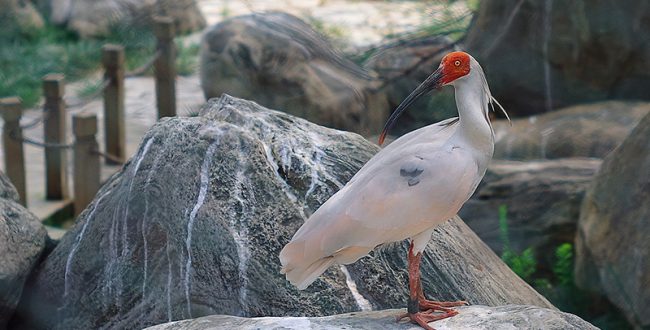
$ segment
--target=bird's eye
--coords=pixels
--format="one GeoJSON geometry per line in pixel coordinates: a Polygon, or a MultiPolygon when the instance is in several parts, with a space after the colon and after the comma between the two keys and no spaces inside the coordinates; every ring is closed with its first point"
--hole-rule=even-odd
{"type": "Polygon", "coordinates": [[[458,67],[460,66],[461,62],[460,60],[456,60],[454,63],[455,66],[458,67]]]}

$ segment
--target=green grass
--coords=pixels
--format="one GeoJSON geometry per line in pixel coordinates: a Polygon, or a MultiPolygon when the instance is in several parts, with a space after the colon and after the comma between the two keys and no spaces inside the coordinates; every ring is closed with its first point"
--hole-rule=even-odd
{"type": "MultiPolygon", "coordinates": [[[[8,29],[0,31],[0,97],[13,96],[19,96],[23,101],[24,106],[29,107],[37,104],[41,96],[41,78],[48,73],[63,73],[68,81],[80,80],[101,67],[101,47],[107,43],[117,43],[125,46],[127,70],[143,64],[153,52],[155,45],[155,39],[148,29],[129,26],[114,26],[107,37],[99,39],[82,39],[62,28],[48,25],[41,29],[30,31],[20,31],[8,29]]],[[[0,26],[10,26],[6,18],[0,17],[0,26]]]]}
{"type": "Polygon", "coordinates": [[[69,77],[74,77],[92,68],[88,68],[89,58],[97,56],[97,52],[89,52],[90,47],[83,43],[76,43],[64,42],[73,37],[64,32],[50,27],[47,27],[41,30],[28,34],[17,33],[12,35],[8,33],[0,33],[0,97],[16,95],[21,97],[25,105],[29,106],[34,104],[39,100],[41,79],[46,73],[63,72],[69,77]],[[82,60],[74,65],[74,71],[70,67],[71,60],[78,60],[82,60]],[[73,52],[78,56],[69,56],[73,52]],[[84,51],[83,55],[79,54],[84,51]]]}
{"type": "Polygon", "coordinates": [[[328,24],[324,21],[318,18],[312,16],[306,17],[306,22],[317,32],[324,37],[337,49],[341,49],[345,48],[346,44],[345,37],[346,39],[346,33],[344,28],[340,26],[336,25],[328,24]]]}
{"type": "Polygon", "coordinates": [[[197,44],[191,44],[187,45],[184,43],[177,40],[176,43],[177,54],[176,61],[176,66],[177,74],[183,76],[191,75],[197,71],[199,66],[198,62],[200,46],[197,44]]]}
{"type": "Polygon", "coordinates": [[[103,86],[102,80],[91,78],[87,78],[82,80],[81,87],[75,91],[77,96],[83,99],[90,98],[101,93],[100,90],[103,86]]]}
{"type": "Polygon", "coordinates": [[[503,246],[503,252],[501,258],[518,276],[525,280],[529,281],[536,270],[537,262],[532,250],[532,248],[528,248],[520,253],[515,252],[510,246],[509,235],[509,227],[507,221],[507,208],[504,204],[499,207],[499,220],[500,236],[503,246]]]}

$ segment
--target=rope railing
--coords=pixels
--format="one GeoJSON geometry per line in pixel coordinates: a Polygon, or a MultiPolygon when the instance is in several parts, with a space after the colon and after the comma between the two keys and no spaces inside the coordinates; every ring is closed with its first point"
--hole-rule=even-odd
{"type": "Polygon", "coordinates": [[[24,136],[18,136],[15,129],[9,132],[9,136],[15,141],[28,144],[46,149],[64,149],[73,148],[74,144],[50,143],[38,140],[24,136]]]}
{"type": "Polygon", "coordinates": [[[111,81],[105,78],[97,84],[97,89],[90,94],[85,96],[81,98],[75,102],[66,102],[66,106],[69,108],[81,108],[85,106],[94,100],[103,93],[111,81]]]}
{"type": "Polygon", "coordinates": [[[21,130],[28,130],[33,128],[37,126],[41,123],[45,121],[47,114],[47,112],[43,109],[38,117],[35,118],[30,122],[26,124],[20,125],[21,130]]]}
{"type": "MultiPolygon", "coordinates": [[[[38,147],[44,148],[63,149],[71,149],[76,145],[73,143],[62,144],[60,143],[49,143],[41,141],[31,138],[23,136],[17,136],[14,129],[8,135],[15,141],[32,145],[38,147]]],[[[93,154],[109,160],[117,164],[122,165],[125,163],[119,158],[103,152],[97,148],[98,149],[92,149],[89,151],[93,154]]]]}
{"type": "Polygon", "coordinates": [[[92,153],[101,157],[105,159],[109,160],[115,164],[121,165],[125,164],[123,160],[119,158],[101,151],[102,150],[96,149],[91,149],[91,153],[92,153]]]}

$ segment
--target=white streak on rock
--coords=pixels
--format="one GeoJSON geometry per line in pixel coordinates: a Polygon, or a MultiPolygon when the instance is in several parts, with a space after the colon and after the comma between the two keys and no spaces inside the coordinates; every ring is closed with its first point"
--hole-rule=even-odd
{"type": "Polygon", "coordinates": [[[359,292],[355,283],[345,265],[340,265],[340,269],[344,274],[346,278],[346,283],[356,302],[361,311],[371,311],[372,307],[371,303],[359,292]]]}
{"type": "Polygon", "coordinates": [[[141,153],[138,157],[133,171],[132,172],[131,179],[129,183],[129,187],[128,192],[126,196],[126,202],[125,213],[122,222],[123,231],[122,240],[122,256],[126,255],[128,251],[128,227],[129,201],[132,191],[134,182],[141,163],[148,151],[151,145],[154,141],[154,138],[150,138],[145,145],[141,153]]]}
{"type": "Polygon", "coordinates": [[[247,274],[248,265],[251,254],[248,236],[248,226],[244,222],[249,220],[252,216],[252,211],[250,206],[255,204],[252,194],[252,188],[242,169],[243,165],[241,163],[244,159],[240,158],[240,163],[239,169],[235,176],[235,181],[232,194],[234,198],[241,207],[241,214],[232,214],[230,218],[230,223],[229,230],[234,240],[239,261],[238,266],[239,276],[242,282],[239,294],[239,302],[243,309],[246,303],[247,297],[247,288],[249,281],[247,274]],[[250,194],[247,202],[242,195],[244,186],[250,194]]]}
{"type": "Polygon", "coordinates": [[[271,167],[275,175],[278,180],[283,186],[285,192],[288,198],[293,202],[297,201],[296,195],[292,192],[292,188],[284,179],[279,172],[279,166],[274,157],[272,153],[271,147],[262,141],[263,149],[264,149],[267,162],[271,167]]]}
{"type": "Polygon", "coordinates": [[[190,214],[187,225],[186,247],[187,257],[184,282],[185,288],[185,292],[188,314],[190,318],[192,317],[191,313],[190,294],[190,281],[192,262],[191,246],[192,240],[192,232],[195,219],[198,212],[204,202],[207,192],[209,184],[209,170],[211,166],[211,162],[217,146],[218,141],[214,141],[208,148],[205,155],[201,169],[200,176],[200,187],[197,201],[190,214]]]}
{"type": "Polygon", "coordinates": [[[86,217],[86,220],[81,230],[77,236],[73,244],[67,259],[65,268],[64,277],[64,293],[63,297],[64,301],[64,306],[69,293],[70,287],[70,281],[69,277],[72,271],[72,261],[77,251],[82,240],[86,230],[93,217],[98,206],[102,199],[112,191],[108,191],[98,198],[90,212],[86,217]]]}
{"type": "MultiPolygon", "coordinates": [[[[143,215],[142,226],[143,250],[144,257],[143,272],[142,295],[142,302],[145,303],[146,289],[146,285],[148,277],[148,251],[147,228],[147,219],[149,208],[149,200],[148,195],[145,195],[145,207],[143,215]]],[[[155,173],[160,159],[163,154],[162,150],[156,156],[150,169],[147,174],[147,177],[145,182],[144,191],[146,193],[148,186],[149,186],[154,173],[155,173]]]]}

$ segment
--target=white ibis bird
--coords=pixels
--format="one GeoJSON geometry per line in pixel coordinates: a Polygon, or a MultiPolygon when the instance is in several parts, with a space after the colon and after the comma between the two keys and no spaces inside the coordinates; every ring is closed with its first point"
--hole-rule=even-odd
{"type": "Polygon", "coordinates": [[[459,117],[445,120],[411,132],[394,141],[371,158],[348,183],[321,206],[301,227],[280,253],[281,271],[291,283],[303,290],[329,267],[336,264],[351,264],[382,244],[410,239],[410,246],[408,251],[409,293],[408,313],[403,315],[426,329],[430,329],[429,322],[456,315],[457,311],[448,308],[467,304],[463,301],[453,302],[439,302],[427,300],[423,294],[419,270],[422,254],[435,227],[453,217],[470,197],[483,177],[494,150],[494,135],[488,115],[489,107],[493,102],[500,106],[491,95],[483,70],[474,58],[463,52],[451,52],[443,58],[439,67],[400,104],[387,121],[379,139],[380,146],[388,131],[403,111],[418,98],[428,92],[446,85],[454,86],[459,117]]]}

